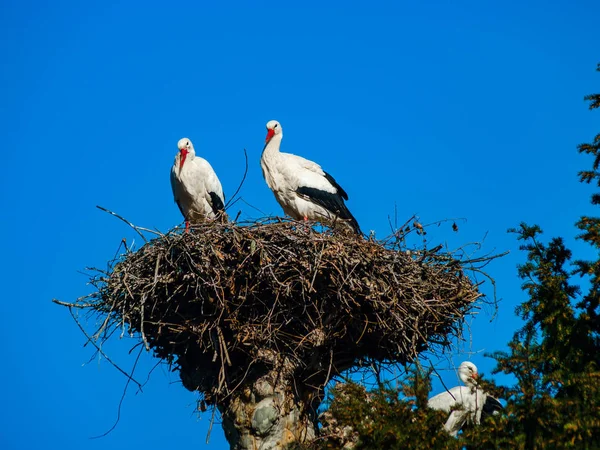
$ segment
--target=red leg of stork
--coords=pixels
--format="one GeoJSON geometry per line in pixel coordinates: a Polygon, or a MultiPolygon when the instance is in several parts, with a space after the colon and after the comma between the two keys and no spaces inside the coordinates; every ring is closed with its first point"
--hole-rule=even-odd
{"type": "Polygon", "coordinates": [[[188,233],[189,233],[189,227],[190,229],[189,222],[187,219],[185,222],[185,232],[188,233]]]}

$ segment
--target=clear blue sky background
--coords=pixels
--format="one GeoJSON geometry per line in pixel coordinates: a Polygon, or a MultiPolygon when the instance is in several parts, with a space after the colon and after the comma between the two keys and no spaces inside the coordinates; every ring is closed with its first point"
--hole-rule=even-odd
{"type": "MultiPolygon", "coordinates": [[[[587,202],[591,189],[577,183],[576,172],[591,163],[574,148],[600,131],[598,115],[588,111],[582,96],[600,90],[600,77],[595,71],[600,43],[597,27],[598,1],[418,2],[302,2],[302,8],[280,2],[176,2],[40,2],[8,0],[0,3],[0,119],[3,175],[1,181],[2,288],[0,448],[9,449],[203,448],[209,417],[194,414],[195,395],[182,389],[176,376],[159,367],[142,393],[127,395],[118,427],[105,439],[89,440],[112,426],[125,379],[104,360],[87,362],[92,352],[66,310],[49,302],[54,297],[70,302],[90,290],[79,271],[88,266],[104,266],[124,236],[131,242],[136,237],[124,224],[94,208],[99,203],[139,225],[167,230],[182,221],[171,195],[168,175],[179,137],[191,137],[199,153],[211,162],[230,196],[243,174],[243,148],[247,148],[251,167],[241,196],[265,214],[282,214],[261,176],[259,160],[268,119],[279,119],[285,131],[283,149],[319,161],[350,193],[349,206],[365,231],[375,230],[381,238],[389,232],[387,218],[397,204],[400,220],[417,213],[423,223],[454,217],[467,218],[456,235],[447,224],[429,234],[433,244],[446,242],[452,247],[486,238],[482,252],[511,250],[511,254],[489,266],[501,299],[497,317],[492,321],[489,307],[469,322],[471,335],[462,350],[476,352],[471,359],[488,374],[494,364],[480,352],[502,349],[520,323],[514,316],[514,307],[524,299],[515,267],[524,257],[506,229],[523,221],[542,224],[547,236],[561,234],[572,244],[578,215],[592,211],[587,202]]],[[[126,337],[104,348],[127,369],[134,363],[126,351],[135,340],[126,337]]],[[[215,425],[209,448],[226,447],[220,426],[215,425]]],[[[138,375],[141,379],[154,362],[149,356],[142,359],[138,375]]],[[[244,219],[262,215],[238,202],[244,219]]],[[[580,256],[590,256],[589,250],[576,243],[580,256]]],[[[455,374],[447,371],[446,383],[455,384],[455,374]]],[[[468,357],[455,354],[455,364],[468,357]]]]}

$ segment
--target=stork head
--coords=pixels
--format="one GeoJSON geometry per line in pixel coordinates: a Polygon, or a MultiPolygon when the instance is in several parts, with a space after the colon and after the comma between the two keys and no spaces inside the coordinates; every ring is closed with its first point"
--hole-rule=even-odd
{"type": "Polygon", "coordinates": [[[181,172],[188,154],[190,153],[195,154],[193,146],[189,138],[183,138],[178,141],[178,146],[179,152],[178,156],[179,168],[179,172],[181,172]]]}
{"type": "Polygon", "coordinates": [[[270,120],[266,125],[267,131],[267,135],[265,143],[268,143],[273,137],[273,136],[282,134],[282,130],[281,126],[279,122],[275,120],[270,120]]]}
{"type": "Polygon", "coordinates": [[[478,373],[477,368],[472,362],[466,361],[461,363],[458,369],[459,376],[462,381],[468,386],[475,385],[478,377],[478,373]]]}

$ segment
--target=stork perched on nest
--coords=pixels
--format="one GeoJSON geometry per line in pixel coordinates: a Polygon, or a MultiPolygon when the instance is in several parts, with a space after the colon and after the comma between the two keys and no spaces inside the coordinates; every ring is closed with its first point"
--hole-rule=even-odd
{"type": "Polygon", "coordinates": [[[181,138],[178,143],[178,152],[171,170],[170,180],[175,200],[185,220],[187,231],[190,222],[201,222],[209,219],[213,219],[224,213],[224,196],[221,184],[211,165],[204,159],[196,155],[192,142],[187,138],[181,138]]]}
{"type": "Polygon", "coordinates": [[[477,387],[476,381],[478,376],[477,367],[469,361],[465,361],[459,366],[458,371],[459,377],[466,386],[457,386],[447,391],[432,397],[428,402],[428,406],[433,409],[444,411],[450,414],[444,426],[447,432],[453,436],[456,436],[465,423],[469,422],[479,425],[481,421],[482,414],[487,415],[491,415],[497,413],[504,408],[498,400],[477,387]]]}
{"type": "Polygon", "coordinates": [[[264,177],[268,186],[273,192],[276,199],[286,214],[297,220],[321,220],[326,219],[330,221],[338,219],[358,234],[361,234],[359,225],[344,203],[348,198],[347,194],[331,175],[326,172],[316,163],[293,154],[279,152],[283,134],[280,122],[272,120],[267,123],[267,136],[261,159],[261,165],[264,177]]]}

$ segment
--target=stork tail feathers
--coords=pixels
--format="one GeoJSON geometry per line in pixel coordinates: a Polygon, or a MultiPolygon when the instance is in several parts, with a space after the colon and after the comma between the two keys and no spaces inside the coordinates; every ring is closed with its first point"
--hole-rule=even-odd
{"type": "Polygon", "coordinates": [[[498,413],[504,409],[503,405],[499,401],[499,400],[489,395],[487,395],[485,402],[482,409],[483,413],[490,416],[498,413]]]}
{"type": "Polygon", "coordinates": [[[224,205],[222,199],[214,192],[209,192],[209,194],[211,201],[211,207],[214,213],[217,214],[224,211],[224,205]]]}
{"type": "Polygon", "coordinates": [[[318,189],[304,186],[302,186],[297,189],[297,194],[317,205],[322,207],[340,219],[346,221],[357,234],[362,234],[357,221],[346,206],[341,195],[341,192],[346,193],[342,190],[335,194],[318,189]]]}

